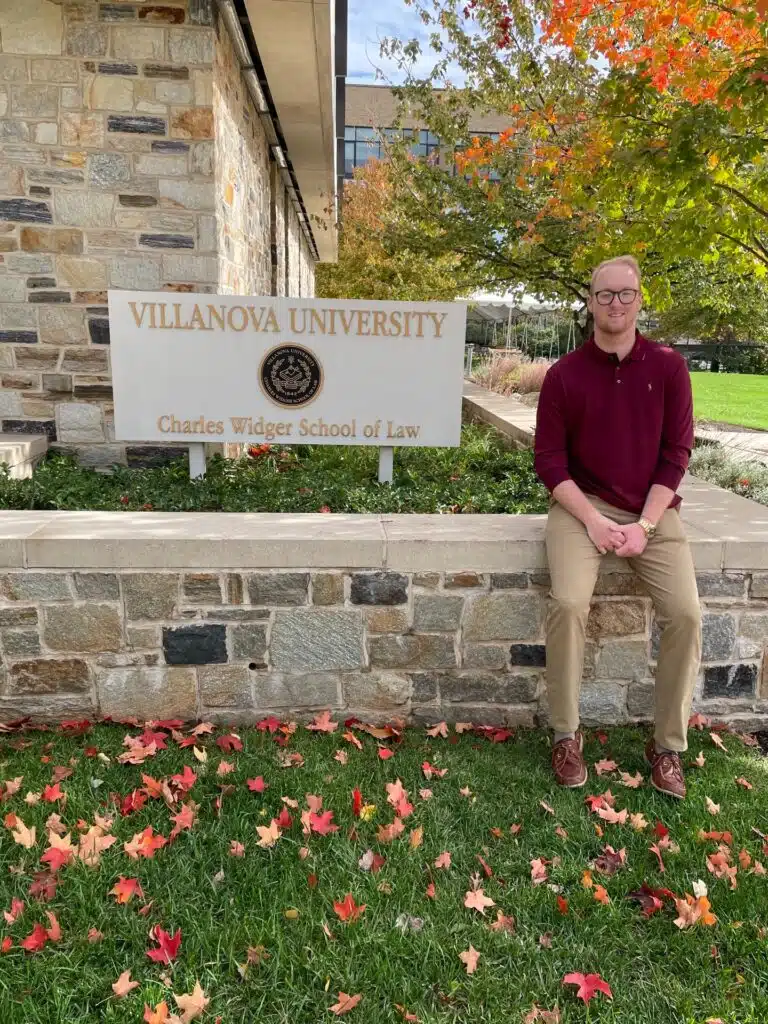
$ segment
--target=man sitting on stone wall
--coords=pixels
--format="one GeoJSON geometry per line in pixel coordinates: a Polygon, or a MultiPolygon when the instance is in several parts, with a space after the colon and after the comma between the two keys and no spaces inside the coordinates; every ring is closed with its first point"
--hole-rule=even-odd
{"type": "Polygon", "coordinates": [[[555,736],[551,763],[558,783],[569,788],[583,787],[588,777],[579,725],[579,701],[588,613],[602,558],[608,551],[626,559],[650,592],[661,634],[655,682],[655,736],[645,748],[654,788],[681,800],[686,794],[680,755],[687,747],[687,722],[701,654],[701,616],[691,551],[680,520],[677,490],[687,466],[694,439],[691,383],[685,360],[673,350],[645,339],[635,328],[641,301],[640,269],[633,257],[619,257],[600,264],[593,273],[588,307],[594,318],[594,333],[583,346],[560,359],[547,373],[539,400],[535,445],[535,469],[552,496],[545,533],[551,583],[546,656],[548,696],[555,736]]]}

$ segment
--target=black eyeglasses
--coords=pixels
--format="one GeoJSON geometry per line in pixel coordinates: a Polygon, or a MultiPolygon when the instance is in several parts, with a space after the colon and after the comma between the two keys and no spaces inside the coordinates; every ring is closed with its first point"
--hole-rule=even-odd
{"type": "Polygon", "coordinates": [[[594,293],[597,303],[603,306],[608,306],[612,303],[614,296],[618,296],[619,300],[622,305],[629,305],[635,300],[639,293],[637,289],[631,289],[627,288],[618,291],[603,289],[594,293]]]}

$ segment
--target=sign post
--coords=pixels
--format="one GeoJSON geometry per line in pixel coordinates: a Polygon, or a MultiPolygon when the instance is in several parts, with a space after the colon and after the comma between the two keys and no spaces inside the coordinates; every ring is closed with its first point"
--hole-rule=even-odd
{"type": "Polygon", "coordinates": [[[197,442],[189,443],[189,472],[191,480],[204,477],[206,473],[206,460],[205,447],[204,443],[197,442]]]}
{"type": "Polygon", "coordinates": [[[379,448],[379,481],[393,481],[393,447],[456,447],[460,444],[466,305],[458,303],[426,303],[155,293],[110,290],[109,303],[116,437],[124,441],[187,444],[192,479],[205,475],[205,443],[367,445],[379,448]]]}
{"type": "Polygon", "coordinates": [[[379,448],[379,456],[378,479],[380,483],[392,483],[393,477],[394,453],[394,447],[384,447],[379,448]]]}

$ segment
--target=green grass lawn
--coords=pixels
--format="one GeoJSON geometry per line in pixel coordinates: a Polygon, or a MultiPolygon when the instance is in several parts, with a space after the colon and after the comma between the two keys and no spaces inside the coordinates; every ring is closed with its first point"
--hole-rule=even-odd
{"type": "Polygon", "coordinates": [[[768,375],[730,374],[718,374],[706,372],[692,372],[691,376],[693,387],[695,418],[768,430],[768,375]]]}
{"type": "MultiPolygon", "coordinates": [[[[267,730],[241,729],[243,750],[218,748],[223,730],[197,737],[198,754],[166,733],[167,745],[140,765],[118,763],[126,726],[97,726],[82,734],[56,730],[2,736],[2,777],[23,777],[17,792],[3,795],[5,828],[0,828],[0,909],[11,914],[13,898],[24,902],[15,923],[0,923],[0,1019],[3,1024],[74,1024],[143,1021],[144,1008],[163,1002],[180,1014],[172,994],[192,993],[198,980],[210,1003],[200,1019],[211,1024],[309,1024],[333,1020],[339,992],[363,997],[345,1021],[390,1024],[404,1019],[397,1005],[424,1024],[521,1024],[533,1005],[560,1012],[562,1022],[700,1024],[717,1017],[727,1024],[764,1024],[768,1017],[768,880],[738,862],[768,860],[755,828],[768,829],[768,759],[726,732],[724,753],[702,732],[692,732],[688,763],[703,749],[706,764],[688,769],[689,800],[676,803],[649,788],[626,789],[616,771],[591,779],[585,791],[560,791],[550,777],[546,734],[523,731],[502,743],[472,733],[432,739],[422,730],[406,730],[399,741],[378,741],[359,729],[362,751],[342,737],[343,725],[333,734],[313,734],[300,727],[283,750],[267,730]],[[56,811],[75,845],[98,814],[113,819],[108,834],[117,838],[94,867],[72,858],[55,872],[59,884],[47,903],[29,895],[48,843],[46,820],[56,811]],[[153,791],[185,766],[197,820],[151,858],[129,859],[123,845],[149,826],[167,838],[180,807],[155,797],[125,816],[114,805],[144,786],[153,791]],[[698,879],[707,884],[716,923],[679,930],[671,902],[648,919],[627,895],[644,883],[692,895],[698,879]],[[731,831],[737,888],[707,871],[707,855],[717,852],[717,842],[700,840],[699,829],[731,831]],[[589,811],[583,797],[612,789],[618,808],[645,815],[647,828],[608,823],[589,811]],[[611,902],[598,903],[582,876],[607,844],[626,852],[626,863],[612,876],[590,869],[611,902]],[[612,987],[613,1000],[599,994],[585,1007],[561,980],[567,972],[597,973],[612,987]],[[303,836],[300,818],[309,794],[321,797],[339,831],[303,836]],[[405,831],[391,843],[379,840],[378,829],[395,821],[386,786],[400,779],[414,810],[399,806],[405,831]],[[147,958],[154,926],[182,938],[176,959],[164,965],[147,958]],[[257,826],[266,827],[283,809],[294,819],[271,848],[258,846],[257,826]],[[45,911],[53,912],[62,934],[35,953],[18,945],[39,925],[38,937],[52,926],[45,911]],[[121,905],[110,891],[121,877],[138,880],[144,893],[121,905]],[[660,821],[680,851],[662,850],[665,873],[651,849],[660,821]],[[333,907],[348,894],[365,909],[356,921],[342,922],[333,907]],[[474,885],[495,903],[484,916],[463,904],[474,885]],[[37,831],[29,849],[13,841],[14,816],[37,831]],[[139,986],[118,1000],[110,986],[127,969],[139,986]],[[361,870],[359,860],[369,849],[387,859],[377,873],[361,870]],[[532,884],[531,860],[544,857],[549,878],[541,885],[532,884]],[[459,955],[471,947],[481,954],[474,974],[468,974],[459,955]],[[490,929],[499,912],[515,919],[514,932],[490,929]],[[376,810],[353,816],[353,789],[376,810]],[[59,766],[73,769],[56,790],[45,792],[59,766]],[[303,755],[300,766],[282,767],[280,759],[291,753],[303,755]],[[261,775],[269,788],[251,792],[245,782],[261,775]],[[433,863],[446,850],[452,866],[439,870],[433,863]],[[426,779],[424,761],[446,773],[426,779]],[[378,746],[392,747],[395,756],[380,760],[378,746]],[[707,796],[722,808],[715,817],[707,811],[707,796]],[[217,774],[221,760],[235,766],[226,776],[217,774]],[[243,857],[229,853],[233,840],[244,847],[243,857]],[[755,788],[741,788],[735,778],[744,776],[755,788]],[[410,841],[414,830],[423,830],[423,842],[410,841]]],[[[626,773],[643,772],[641,729],[625,728],[587,737],[587,760],[613,758],[626,773]]]]}

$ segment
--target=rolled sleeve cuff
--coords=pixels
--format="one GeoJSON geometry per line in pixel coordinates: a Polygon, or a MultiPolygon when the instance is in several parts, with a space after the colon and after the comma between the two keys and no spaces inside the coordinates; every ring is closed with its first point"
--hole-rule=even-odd
{"type": "Polygon", "coordinates": [[[675,492],[680,484],[685,472],[683,468],[666,461],[662,461],[658,465],[653,477],[652,483],[664,486],[675,492]]]}
{"type": "Polygon", "coordinates": [[[571,479],[571,475],[566,468],[554,468],[548,470],[539,472],[540,479],[546,488],[551,492],[561,483],[571,479]]]}

